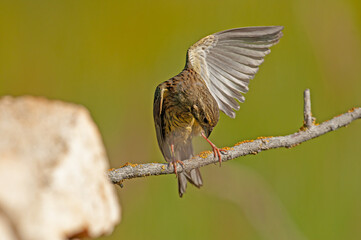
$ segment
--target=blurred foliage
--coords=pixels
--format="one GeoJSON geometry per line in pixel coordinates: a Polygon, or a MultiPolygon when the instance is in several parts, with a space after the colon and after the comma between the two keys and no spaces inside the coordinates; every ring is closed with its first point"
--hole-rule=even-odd
{"type": "MultiPolygon", "coordinates": [[[[258,0],[190,1],[113,1],[32,1],[0,0],[0,95],[37,95],[79,103],[89,108],[102,133],[112,167],[116,167],[128,162],[163,162],[162,157],[157,145],[152,116],[153,93],[157,84],[177,74],[184,66],[186,49],[203,36],[233,27],[265,25],[285,25],[284,36],[273,49],[250,86],[250,91],[235,120],[223,116],[210,138],[219,146],[230,146],[241,140],[271,135],[281,135],[295,132],[302,124],[302,93],[305,88],[311,89],[314,116],[323,121],[361,104],[361,3],[355,0],[290,0],[262,1],[258,0]]],[[[348,127],[307,142],[295,148],[267,151],[255,156],[249,156],[223,164],[222,168],[212,166],[202,169],[205,185],[201,190],[190,187],[182,200],[178,196],[175,176],[152,177],[125,182],[125,189],[117,188],[123,209],[122,221],[113,234],[103,239],[249,239],[361,239],[361,122],[355,122],[348,127]]],[[[210,148],[202,141],[196,141],[198,151],[210,148]]]]}

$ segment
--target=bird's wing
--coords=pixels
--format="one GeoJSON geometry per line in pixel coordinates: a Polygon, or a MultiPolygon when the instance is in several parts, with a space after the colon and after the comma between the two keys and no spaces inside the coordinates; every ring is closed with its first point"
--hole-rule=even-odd
{"type": "Polygon", "coordinates": [[[164,87],[160,86],[159,85],[156,89],[154,97],[153,110],[153,114],[156,131],[157,138],[159,147],[161,149],[162,153],[168,162],[168,159],[166,158],[170,158],[170,155],[169,150],[167,151],[165,139],[164,129],[163,126],[164,124],[162,122],[163,120],[161,115],[163,110],[164,92],[167,91],[164,87]]]}
{"type": "Polygon", "coordinates": [[[200,40],[188,49],[187,60],[187,67],[193,68],[201,77],[205,82],[210,92],[217,102],[221,111],[234,119],[236,113],[231,109],[239,110],[240,106],[235,99],[243,103],[245,99],[241,93],[248,93],[248,88],[249,80],[253,78],[257,71],[265,56],[270,53],[269,47],[277,43],[282,36],[282,26],[268,26],[266,27],[253,27],[239,28],[227,30],[210,35],[200,40]]]}

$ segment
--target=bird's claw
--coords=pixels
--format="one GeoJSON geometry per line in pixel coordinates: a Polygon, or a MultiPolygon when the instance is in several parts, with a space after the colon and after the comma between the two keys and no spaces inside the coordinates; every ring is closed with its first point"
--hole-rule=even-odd
{"type": "Polygon", "coordinates": [[[177,170],[177,168],[176,163],[177,163],[181,164],[184,169],[184,163],[182,161],[178,160],[174,160],[169,163],[172,164],[174,169],[174,174],[175,172],[176,177],[178,177],[177,170]]]}
{"type": "Polygon", "coordinates": [[[213,150],[215,159],[218,155],[218,157],[220,166],[221,166],[222,160],[221,156],[221,152],[224,153],[228,152],[227,151],[223,149],[221,149],[217,147],[214,145],[212,146],[213,150]]]}
{"type": "Polygon", "coordinates": [[[221,166],[222,160],[221,156],[221,152],[227,152],[226,150],[218,148],[218,147],[209,140],[203,132],[202,131],[201,135],[211,146],[214,153],[214,155],[215,159],[218,155],[219,161],[220,166],[221,166]]]}

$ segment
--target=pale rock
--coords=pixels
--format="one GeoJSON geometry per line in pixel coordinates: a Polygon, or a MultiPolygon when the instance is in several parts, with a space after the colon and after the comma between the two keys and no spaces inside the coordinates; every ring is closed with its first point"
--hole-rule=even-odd
{"type": "Polygon", "coordinates": [[[101,136],[88,111],[82,106],[44,98],[27,96],[16,98],[7,96],[0,99],[0,239],[39,240],[43,239],[62,240],[79,234],[91,237],[95,237],[111,233],[114,227],[120,220],[120,210],[113,185],[109,181],[106,176],[108,161],[104,147],[102,143],[101,136]]]}

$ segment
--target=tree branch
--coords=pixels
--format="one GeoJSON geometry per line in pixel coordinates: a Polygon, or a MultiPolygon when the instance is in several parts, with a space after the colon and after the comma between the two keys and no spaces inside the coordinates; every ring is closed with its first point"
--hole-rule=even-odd
{"type": "MultiPolygon", "coordinates": [[[[316,124],[311,112],[310,92],[307,88],[304,92],[304,124],[298,132],[286,136],[270,137],[260,137],[254,140],[248,140],[235,144],[235,146],[223,148],[223,149],[228,151],[222,155],[222,162],[224,162],[242,156],[252,154],[256,154],[262,151],[271,149],[284,147],[289,148],[299,145],[301,143],[320,136],[329,132],[345,126],[357,119],[361,118],[361,108],[354,108],[343,114],[342,114],[320,124],[316,124]]],[[[174,174],[174,169],[172,164],[162,163],[134,164],[128,163],[117,169],[110,169],[108,173],[109,179],[115,184],[122,186],[122,182],[126,179],[155,175],[174,174]]],[[[211,164],[218,163],[218,158],[215,158],[212,151],[207,151],[199,154],[191,159],[183,161],[184,165],[185,166],[177,165],[177,172],[198,168],[211,164]]]]}
{"type": "Polygon", "coordinates": [[[312,117],[311,107],[310,92],[310,91],[311,90],[307,89],[304,92],[304,123],[305,127],[310,128],[313,126],[313,122],[316,120],[312,117]]]}

